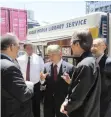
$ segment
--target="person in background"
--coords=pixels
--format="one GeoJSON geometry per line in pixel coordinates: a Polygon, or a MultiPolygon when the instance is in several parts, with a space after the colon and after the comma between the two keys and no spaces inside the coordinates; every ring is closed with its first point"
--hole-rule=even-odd
{"type": "Polygon", "coordinates": [[[31,82],[25,83],[22,73],[21,73],[19,65],[17,63],[16,59],[19,48],[19,43],[18,39],[15,35],[11,33],[7,33],[2,37],[0,41],[1,45],[1,60],[0,58],[1,66],[1,101],[1,117],[33,117],[31,102],[31,99],[33,95],[33,85],[31,82]]]}
{"type": "Polygon", "coordinates": [[[103,117],[110,117],[111,115],[111,57],[108,57],[106,61],[105,67],[104,70],[104,75],[106,79],[105,82],[107,85],[107,93],[108,91],[107,96],[107,105],[108,103],[107,108],[105,114],[105,116],[103,117]]]}
{"type": "Polygon", "coordinates": [[[62,57],[62,53],[61,48],[59,45],[49,45],[47,48],[48,55],[50,59],[51,62],[49,62],[45,64],[44,73],[41,73],[41,80],[45,81],[43,85],[45,86],[46,84],[46,87],[44,95],[44,117],[66,117],[66,115],[61,113],[60,112],[60,107],[64,100],[68,90],[69,83],[67,78],[64,78],[65,74],[67,77],[68,73],[70,77],[71,77],[74,70],[73,68],[75,68],[71,64],[64,61],[63,61],[62,57]]]}
{"type": "Polygon", "coordinates": [[[76,58],[78,62],[70,84],[67,96],[64,102],[61,107],[61,109],[60,111],[70,117],[100,117],[100,112],[99,114],[100,106],[100,99],[101,85],[101,81],[99,67],[95,59],[92,55],[90,50],[91,50],[93,39],[90,32],[86,30],[81,30],[79,31],[75,31],[72,37],[71,42],[71,46],[73,53],[74,57],[76,58]]]}
{"type": "Polygon", "coordinates": [[[105,117],[105,115],[107,111],[109,103],[109,98],[108,98],[110,94],[110,91],[108,87],[111,86],[111,83],[110,78],[107,77],[107,74],[106,76],[104,70],[107,69],[106,64],[108,63],[106,62],[108,57],[105,53],[106,48],[106,44],[105,40],[101,38],[96,38],[98,39],[93,40],[93,45],[91,50],[98,63],[100,67],[101,79],[101,94],[100,109],[100,117],[105,117]]]}
{"type": "Polygon", "coordinates": [[[105,53],[106,48],[106,44],[105,40],[101,38],[98,38],[93,40],[93,45],[91,49],[93,56],[96,58],[98,65],[99,63],[100,69],[101,76],[103,76],[105,64],[107,57],[107,55],[105,53]]]}
{"type": "Polygon", "coordinates": [[[44,62],[42,58],[42,57],[39,56],[33,52],[33,47],[32,43],[30,43],[26,42],[24,45],[24,49],[26,53],[27,54],[23,54],[25,55],[18,57],[20,58],[17,58],[19,64],[22,72],[24,75],[24,77],[26,81],[30,81],[34,83],[34,95],[32,99],[32,104],[34,117],[40,117],[40,97],[41,99],[40,95],[41,97],[40,90],[40,72],[43,72],[44,70],[44,62]]]}

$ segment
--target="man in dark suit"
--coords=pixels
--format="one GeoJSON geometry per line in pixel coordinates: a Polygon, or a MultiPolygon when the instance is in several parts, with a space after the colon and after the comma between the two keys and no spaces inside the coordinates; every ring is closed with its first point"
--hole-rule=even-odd
{"type": "Polygon", "coordinates": [[[73,53],[74,56],[78,61],[77,65],[70,84],[68,94],[64,102],[61,107],[61,112],[69,116],[70,117],[100,117],[99,113],[100,107],[100,99],[101,83],[99,67],[95,60],[90,51],[92,44],[93,40],[90,32],[85,30],[78,30],[80,31],[75,31],[72,37],[71,42],[71,46],[73,53]]]}
{"type": "Polygon", "coordinates": [[[106,44],[105,40],[101,38],[98,38],[93,40],[93,45],[91,49],[93,55],[96,59],[100,67],[100,71],[102,77],[103,76],[105,64],[107,57],[107,55],[105,53],[106,48],[106,44]]]}
{"type": "Polygon", "coordinates": [[[101,78],[101,94],[100,109],[100,117],[104,117],[108,107],[108,99],[107,101],[108,91],[107,86],[108,84],[106,82],[107,78],[104,73],[104,70],[107,58],[108,58],[106,54],[105,53],[106,45],[105,40],[101,38],[98,38],[93,40],[93,45],[91,50],[98,63],[100,68],[101,78]]]}
{"type": "Polygon", "coordinates": [[[47,50],[49,57],[51,61],[52,62],[49,62],[45,64],[44,73],[47,73],[45,74],[41,73],[41,78],[42,80],[45,79],[45,83],[43,83],[47,86],[46,87],[44,94],[44,117],[65,117],[67,116],[61,113],[60,112],[60,107],[64,100],[66,96],[68,89],[68,87],[69,83],[67,79],[64,79],[63,75],[68,75],[68,73],[71,78],[73,71],[73,65],[62,60],[62,54],[61,49],[59,45],[51,45],[49,46],[48,46],[47,50]]]}
{"type": "Polygon", "coordinates": [[[17,55],[19,47],[19,42],[17,38],[14,34],[8,33],[2,37],[0,41],[1,45],[1,60],[0,58],[1,66],[1,116],[4,117],[33,117],[31,103],[31,99],[33,95],[33,84],[30,82],[25,83],[24,79],[20,70],[20,68],[16,60],[17,55]]]}

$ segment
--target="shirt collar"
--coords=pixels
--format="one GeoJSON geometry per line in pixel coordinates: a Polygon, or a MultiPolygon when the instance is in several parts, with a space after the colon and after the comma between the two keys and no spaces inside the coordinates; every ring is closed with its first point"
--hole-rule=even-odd
{"type": "Polygon", "coordinates": [[[33,53],[31,56],[28,56],[27,52],[26,55],[27,58],[30,57],[30,60],[33,56],[33,53]]]}
{"type": "Polygon", "coordinates": [[[5,56],[11,60],[12,61],[14,60],[9,56],[7,54],[1,53],[1,55],[5,56]]]}
{"type": "MultiPolygon", "coordinates": [[[[62,59],[57,63],[57,67],[61,68],[60,67],[63,61],[62,59]]],[[[54,63],[53,66],[55,65],[54,63]]]]}
{"type": "Polygon", "coordinates": [[[99,63],[101,59],[104,55],[104,52],[102,55],[97,58],[97,63],[99,63]]]}

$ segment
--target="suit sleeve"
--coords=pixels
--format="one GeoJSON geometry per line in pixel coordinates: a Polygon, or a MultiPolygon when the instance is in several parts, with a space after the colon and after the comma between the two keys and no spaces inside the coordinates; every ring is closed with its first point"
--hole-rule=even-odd
{"type": "Polygon", "coordinates": [[[4,78],[3,82],[3,86],[6,91],[7,89],[7,93],[8,92],[17,99],[22,102],[24,102],[30,99],[31,99],[31,98],[33,95],[33,87],[28,87],[25,82],[23,77],[22,74],[19,69],[18,70],[15,66],[11,66],[13,67],[8,68],[4,73],[3,79],[4,78]]]}
{"type": "Polygon", "coordinates": [[[72,79],[72,76],[75,70],[75,66],[72,66],[69,72],[70,79],[71,77],[72,79]]]}
{"type": "Polygon", "coordinates": [[[68,105],[66,107],[67,112],[70,113],[80,107],[83,103],[87,95],[87,94],[90,90],[94,82],[93,73],[93,71],[90,67],[86,66],[82,66],[78,68],[77,67],[73,77],[72,82],[70,86],[71,90],[71,92],[70,96],[67,96],[66,101],[68,101],[68,105]],[[73,79],[77,79],[78,83],[77,81],[75,85],[74,83],[76,82],[73,83],[73,79]]]}
{"type": "Polygon", "coordinates": [[[109,78],[111,78],[111,58],[109,58],[111,57],[107,58],[104,70],[105,75],[109,78]]]}

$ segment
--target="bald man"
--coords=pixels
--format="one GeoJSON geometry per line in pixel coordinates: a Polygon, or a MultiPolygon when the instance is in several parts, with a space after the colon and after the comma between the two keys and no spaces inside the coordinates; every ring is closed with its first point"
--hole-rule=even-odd
{"type": "Polygon", "coordinates": [[[106,45],[105,40],[100,38],[96,38],[98,39],[93,40],[93,45],[91,50],[95,58],[96,58],[100,68],[101,78],[101,95],[100,110],[100,117],[104,117],[107,109],[108,107],[108,99],[107,101],[108,93],[108,88],[107,90],[108,86],[107,82],[106,84],[107,78],[105,75],[104,71],[107,58],[107,55],[105,55],[106,45]]]}

